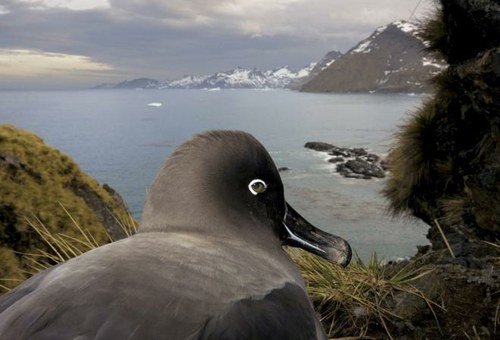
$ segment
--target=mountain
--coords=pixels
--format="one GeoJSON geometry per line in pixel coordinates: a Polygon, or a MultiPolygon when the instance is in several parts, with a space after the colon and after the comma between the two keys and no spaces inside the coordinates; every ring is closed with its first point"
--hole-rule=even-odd
{"type": "Polygon", "coordinates": [[[163,83],[160,88],[204,89],[219,88],[287,88],[289,84],[298,79],[305,78],[309,75],[315,64],[312,64],[299,70],[293,70],[286,66],[271,70],[261,71],[255,68],[251,70],[238,67],[232,70],[222,72],[218,72],[212,75],[202,76],[198,76],[188,75],[180,79],[163,83]]]}
{"type": "Polygon", "coordinates": [[[127,80],[126,80],[114,86],[114,88],[121,89],[153,89],[158,87],[160,81],[156,80],[147,78],[137,78],[139,79],[127,80]]]}
{"type": "Polygon", "coordinates": [[[180,79],[169,82],[164,83],[160,85],[160,88],[171,88],[186,89],[197,88],[210,76],[199,76],[187,75],[180,79]]]}
{"type": "Polygon", "coordinates": [[[395,22],[379,27],[374,33],[347,52],[328,64],[323,64],[322,69],[315,75],[313,70],[310,77],[297,89],[306,92],[423,92],[430,90],[426,82],[433,76],[438,73],[445,67],[443,62],[437,60],[425,51],[426,43],[418,35],[418,27],[414,24],[404,21],[395,21],[395,22]]]}
{"type": "Polygon", "coordinates": [[[308,66],[298,70],[293,70],[287,66],[281,67],[273,70],[261,71],[257,69],[244,69],[239,67],[232,70],[222,72],[218,72],[212,75],[199,76],[187,75],[177,80],[162,82],[153,79],[143,78],[129,80],[116,84],[102,84],[92,88],[95,89],[189,89],[238,88],[286,88],[294,81],[307,78],[316,64],[313,63],[308,66]]]}
{"type": "Polygon", "coordinates": [[[308,75],[294,80],[287,86],[294,90],[299,90],[306,83],[316,76],[322,71],[328,67],[332,64],[338,59],[342,56],[342,53],[338,51],[329,51],[318,63],[312,63],[311,66],[312,66],[308,75]]]}
{"type": "Polygon", "coordinates": [[[335,51],[330,51],[317,63],[313,63],[299,70],[294,70],[286,66],[271,70],[264,71],[253,69],[238,68],[209,75],[187,75],[179,79],[162,82],[153,79],[143,78],[129,80],[116,84],[104,84],[94,87],[100,89],[212,89],[243,88],[289,88],[305,92],[410,92],[419,93],[429,91],[427,81],[445,67],[445,63],[438,60],[425,50],[426,44],[419,36],[418,25],[405,21],[397,21],[380,27],[366,39],[360,42],[345,54],[335,51]]]}
{"type": "Polygon", "coordinates": [[[138,78],[131,80],[126,80],[117,84],[108,83],[104,83],[91,88],[92,89],[156,89],[161,84],[158,80],[147,78],[138,78]]]}
{"type": "Polygon", "coordinates": [[[266,87],[266,76],[260,71],[256,69],[250,70],[239,68],[223,72],[218,72],[212,75],[199,77],[188,76],[187,79],[192,78],[193,82],[189,83],[186,78],[182,78],[182,82],[176,81],[165,84],[165,88],[261,88],[266,87]]]}
{"type": "Polygon", "coordinates": [[[342,53],[338,51],[330,51],[317,63],[311,71],[309,77],[315,76],[325,69],[327,68],[342,56],[342,53]]]}

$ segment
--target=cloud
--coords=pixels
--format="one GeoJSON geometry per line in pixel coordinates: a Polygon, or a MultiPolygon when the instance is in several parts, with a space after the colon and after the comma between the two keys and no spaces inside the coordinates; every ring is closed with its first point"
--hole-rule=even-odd
{"type": "Polygon", "coordinates": [[[29,4],[30,8],[40,9],[51,8],[64,8],[74,10],[84,10],[100,8],[110,8],[108,0],[20,0],[21,3],[29,4]]]}
{"type": "Polygon", "coordinates": [[[10,13],[10,12],[5,6],[1,5],[0,6],[0,15],[2,15],[10,13]]]}
{"type": "Polygon", "coordinates": [[[22,77],[28,77],[44,75],[57,75],[59,72],[65,74],[86,71],[108,71],[113,69],[112,66],[94,62],[88,57],[76,55],[71,55],[55,53],[49,53],[41,51],[18,49],[0,49],[0,77],[7,77],[16,75],[22,77]]]}
{"type": "MultiPolygon", "coordinates": [[[[132,0],[109,0],[112,8],[132,16],[161,20],[165,24],[183,28],[198,27],[227,30],[250,35],[267,35],[290,34],[299,36],[322,35],[330,35],[334,32],[369,27],[373,28],[397,19],[406,19],[410,17],[412,10],[418,2],[414,0],[351,0],[347,2],[343,0],[227,0],[171,0],[167,1],[159,0],[138,1],[132,0]]],[[[428,6],[422,5],[420,12],[428,6]]]]}
{"type": "Polygon", "coordinates": [[[50,53],[36,50],[14,49],[0,49],[0,88],[11,89],[38,89],[43,88],[64,89],[88,87],[91,84],[97,84],[104,75],[109,79],[113,79],[113,66],[95,62],[88,57],[84,56],[55,53],[50,53]]]}
{"type": "Polygon", "coordinates": [[[380,0],[375,2],[368,0],[255,0],[94,0],[2,0],[0,11],[0,48],[12,50],[34,50],[66,55],[85,56],[93,63],[111,66],[112,70],[103,71],[102,77],[126,78],[144,76],[160,79],[171,79],[186,74],[206,74],[239,66],[245,67],[272,68],[287,64],[293,67],[303,66],[319,59],[329,50],[346,50],[368,35],[378,26],[394,20],[408,18],[418,0],[380,0]]]}

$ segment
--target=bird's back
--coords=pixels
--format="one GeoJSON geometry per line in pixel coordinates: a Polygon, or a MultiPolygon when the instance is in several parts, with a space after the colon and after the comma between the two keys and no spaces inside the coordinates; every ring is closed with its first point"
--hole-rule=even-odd
{"type": "Polygon", "coordinates": [[[0,298],[0,339],[34,339],[117,339],[124,338],[147,339],[186,339],[190,338],[231,339],[258,338],[274,333],[274,338],[316,338],[318,325],[296,269],[284,253],[269,254],[251,246],[241,248],[241,243],[226,239],[186,233],[147,232],[97,249],[42,273],[0,298]],[[289,320],[300,320],[293,324],[289,320]]]}

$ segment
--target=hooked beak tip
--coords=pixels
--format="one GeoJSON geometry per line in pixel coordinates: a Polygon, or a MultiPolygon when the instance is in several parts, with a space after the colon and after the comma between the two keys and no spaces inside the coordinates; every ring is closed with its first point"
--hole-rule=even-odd
{"type": "Polygon", "coordinates": [[[316,228],[307,221],[290,206],[287,203],[287,211],[282,222],[285,233],[285,244],[292,246],[298,247],[324,258],[330,262],[346,267],[350,263],[352,255],[352,251],[348,242],[342,238],[328,233],[316,228]]]}
{"type": "Polygon", "coordinates": [[[347,267],[350,262],[352,258],[352,251],[350,246],[348,242],[342,239],[341,238],[342,243],[338,242],[334,247],[330,247],[327,249],[327,253],[324,257],[330,262],[338,264],[343,267],[347,267]]]}

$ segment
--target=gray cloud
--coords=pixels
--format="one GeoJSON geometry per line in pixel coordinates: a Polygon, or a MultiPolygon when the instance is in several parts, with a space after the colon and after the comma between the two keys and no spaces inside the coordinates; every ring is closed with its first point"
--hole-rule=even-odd
{"type": "MultiPolygon", "coordinates": [[[[188,73],[205,74],[238,66],[247,67],[272,68],[287,64],[293,67],[300,67],[317,60],[328,51],[334,49],[345,51],[374,30],[377,26],[399,19],[407,19],[418,0],[380,0],[376,2],[355,0],[277,0],[273,1],[259,0],[143,0],[109,0],[110,7],[77,11],[61,8],[32,9],[33,6],[43,7],[43,1],[29,4],[13,0],[2,0],[4,10],[0,16],[0,49],[26,49],[87,56],[93,61],[113,66],[114,70],[92,75],[91,79],[82,76],[82,82],[89,81],[90,85],[97,80],[116,80],[147,75],[159,79],[172,79],[188,73]]],[[[0,87],[7,87],[6,80],[0,80],[0,87]]]]}

